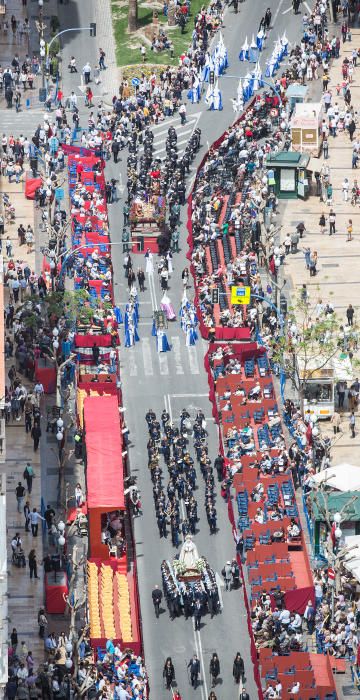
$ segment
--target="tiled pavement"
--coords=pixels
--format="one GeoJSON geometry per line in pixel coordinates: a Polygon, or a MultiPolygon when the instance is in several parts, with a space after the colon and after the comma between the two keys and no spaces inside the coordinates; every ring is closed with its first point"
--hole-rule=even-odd
{"type": "MultiPolygon", "coordinates": [[[[320,215],[323,211],[327,219],[330,207],[320,201],[319,197],[311,196],[307,201],[291,200],[281,203],[282,223],[283,221],[282,240],[287,233],[292,231],[298,222],[303,221],[306,227],[306,233],[300,242],[298,254],[287,255],[284,271],[284,278],[290,279],[293,289],[298,291],[305,282],[314,305],[320,298],[324,303],[331,302],[334,306],[340,322],[346,323],[346,308],[351,302],[355,309],[355,320],[360,326],[360,281],[358,272],[360,259],[360,208],[343,201],[342,190],[342,182],[346,176],[349,180],[351,189],[354,178],[359,178],[359,170],[351,170],[351,144],[347,132],[338,134],[336,138],[329,137],[329,159],[325,162],[322,156],[318,159],[313,158],[310,165],[319,172],[324,161],[329,167],[334,192],[333,207],[336,214],[336,234],[332,236],[320,234],[318,224],[320,215]],[[308,247],[318,252],[319,259],[318,272],[315,278],[310,278],[305,266],[303,248],[308,247]],[[348,219],[352,219],[354,232],[352,242],[346,242],[346,226],[348,219]]],[[[333,463],[346,462],[354,463],[354,451],[360,448],[360,419],[358,419],[357,434],[355,440],[351,440],[347,414],[343,414],[341,432],[332,448],[333,463]]],[[[330,73],[330,82],[329,87],[334,96],[333,103],[337,102],[342,110],[343,98],[336,98],[335,86],[341,81],[341,65],[345,56],[350,57],[353,48],[358,46],[360,41],[360,30],[355,28],[352,32],[352,41],[343,47],[340,59],[334,61],[330,73]]],[[[360,111],[360,67],[358,63],[351,86],[352,100],[355,110],[360,111]]],[[[323,434],[332,434],[332,427],[323,421],[323,434]]],[[[360,123],[358,122],[354,139],[360,136],[360,123]]]]}

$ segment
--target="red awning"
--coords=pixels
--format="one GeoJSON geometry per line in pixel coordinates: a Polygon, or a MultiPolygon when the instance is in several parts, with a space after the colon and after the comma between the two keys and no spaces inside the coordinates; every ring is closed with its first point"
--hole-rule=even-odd
{"type": "Polygon", "coordinates": [[[87,500],[88,508],[125,509],[122,450],[122,442],[117,397],[87,397],[84,401],[84,416],[87,463],[86,471],[87,493],[87,500]]]}

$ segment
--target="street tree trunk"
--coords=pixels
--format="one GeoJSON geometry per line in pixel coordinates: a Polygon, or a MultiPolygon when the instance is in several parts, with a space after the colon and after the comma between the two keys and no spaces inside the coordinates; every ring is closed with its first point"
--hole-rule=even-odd
{"type": "Polygon", "coordinates": [[[131,32],[135,32],[137,29],[138,11],[137,0],[129,0],[128,23],[128,30],[131,34],[131,32]]]}

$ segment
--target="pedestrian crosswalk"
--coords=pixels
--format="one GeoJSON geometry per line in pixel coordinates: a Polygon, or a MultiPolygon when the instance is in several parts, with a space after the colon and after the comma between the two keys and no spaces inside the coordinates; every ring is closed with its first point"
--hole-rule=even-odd
{"type": "Polygon", "coordinates": [[[145,378],[156,377],[187,376],[199,376],[203,358],[203,347],[199,341],[196,346],[186,347],[184,335],[173,335],[168,338],[171,349],[168,353],[158,353],[156,347],[156,338],[141,335],[141,340],[133,347],[123,349],[123,370],[127,372],[131,377],[145,378]]]}
{"type": "Polygon", "coordinates": [[[154,153],[156,157],[164,158],[166,155],[166,140],[169,128],[174,127],[177,133],[177,137],[178,156],[180,157],[183,153],[190,138],[199,121],[202,112],[200,112],[189,115],[184,125],[181,125],[181,119],[178,117],[167,118],[160,124],[151,127],[154,137],[153,145],[154,149],[154,153]]]}

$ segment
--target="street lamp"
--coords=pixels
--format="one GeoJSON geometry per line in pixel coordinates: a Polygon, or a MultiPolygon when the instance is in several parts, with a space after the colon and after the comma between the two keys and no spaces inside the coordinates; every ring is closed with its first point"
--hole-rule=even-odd
{"type": "Polygon", "coordinates": [[[341,522],[341,514],[338,512],[337,511],[334,515],[333,519],[336,524],[339,525],[341,522]]]}

